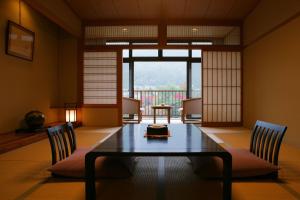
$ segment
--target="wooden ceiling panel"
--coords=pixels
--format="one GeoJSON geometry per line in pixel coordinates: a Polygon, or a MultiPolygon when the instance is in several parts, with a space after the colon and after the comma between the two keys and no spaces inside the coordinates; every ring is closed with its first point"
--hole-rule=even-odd
{"type": "Polygon", "coordinates": [[[118,11],[115,5],[114,6],[114,1],[110,0],[89,0],[92,2],[91,6],[94,11],[98,13],[98,16],[100,16],[104,19],[108,19],[113,18],[111,19],[116,19],[120,18],[118,11]]]}
{"type": "Polygon", "coordinates": [[[169,19],[188,19],[211,20],[243,20],[256,6],[260,0],[83,0],[66,0],[72,8],[82,19],[95,20],[116,19],[114,20],[135,19],[139,20],[148,19],[156,19],[160,20],[169,19]]]}
{"type": "Polygon", "coordinates": [[[143,20],[144,19],[157,19],[161,18],[162,14],[162,0],[154,0],[150,1],[144,0],[137,0],[139,5],[140,11],[143,20]]]}
{"type": "Polygon", "coordinates": [[[184,14],[184,18],[188,18],[197,19],[197,18],[202,19],[204,18],[205,13],[209,7],[210,5],[211,0],[204,0],[198,1],[200,0],[188,0],[186,9],[184,14]]]}
{"type": "Polygon", "coordinates": [[[234,6],[235,2],[235,0],[211,0],[210,4],[204,16],[205,18],[210,19],[219,19],[224,18],[232,8],[234,6]]]}
{"type": "Polygon", "coordinates": [[[171,0],[173,1],[168,0],[164,0],[162,5],[163,9],[162,7],[163,14],[162,12],[164,18],[174,19],[178,19],[183,18],[185,11],[187,3],[187,0],[171,0]]]}
{"type": "Polygon", "coordinates": [[[129,0],[125,1],[117,0],[111,0],[111,1],[115,8],[118,14],[118,17],[121,18],[130,19],[134,19],[141,18],[142,14],[140,9],[139,8],[139,1],[137,0],[129,0]]]}
{"type": "Polygon", "coordinates": [[[228,13],[227,18],[230,19],[238,19],[236,18],[243,20],[257,5],[260,1],[261,0],[241,0],[243,1],[237,0],[233,6],[232,10],[228,13]]]}

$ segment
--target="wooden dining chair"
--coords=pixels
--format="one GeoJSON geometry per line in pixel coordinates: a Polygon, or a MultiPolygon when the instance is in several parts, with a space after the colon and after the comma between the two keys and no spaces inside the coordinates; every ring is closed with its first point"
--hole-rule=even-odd
{"type": "Polygon", "coordinates": [[[141,102],[140,100],[131,98],[123,97],[122,102],[122,112],[123,116],[126,115],[133,115],[133,118],[123,118],[123,122],[126,123],[140,123],[142,120],[142,115],[144,111],[144,108],[141,107],[141,102]],[[134,116],[135,115],[137,115],[137,119],[135,121],[134,116]]]}
{"type": "MultiPolygon", "coordinates": [[[[279,153],[283,138],[288,127],[261,121],[256,121],[252,131],[250,142],[250,149],[241,149],[225,147],[225,148],[232,156],[232,178],[251,178],[256,177],[277,178],[279,169],[278,163],[279,153]]],[[[215,175],[220,176],[222,171],[223,167],[222,161],[218,158],[214,157],[206,158],[199,158],[193,157],[189,159],[191,159],[193,166],[195,172],[203,174],[215,175]]]]}
{"type": "MultiPolygon", "coordinates": [[[[47,129],[48,138],[50,143],[52,159],[52,166],[48,169],[52,174],[54,176],[73,178],[85,178],[85,156],[92,148],[77,148],[75,132],[71,122],[65,125],[60,125],[52,127],[47,129]]],[[[129,163],[123,162],[123,160],[114,159],[107,157],[103,156],[96,159],[95,168],[97,178],[126,178],[132,175],[132,168],[128,169],[129,165],[133,166],[130,159],[125,160],[129,163]]]]}
{"type": "Polygon", "coordinates": [[[193,115],[197,115],[202,116],[202,98],[191,98],[193,99],[188,99],[182,100],[182,107],[178,109],[181,114],[181,121],[184,123],[193,123],[198,124],[196,123],[201,123],[201,117],[199,118],[192,118],[189,116],[193,115]]]}

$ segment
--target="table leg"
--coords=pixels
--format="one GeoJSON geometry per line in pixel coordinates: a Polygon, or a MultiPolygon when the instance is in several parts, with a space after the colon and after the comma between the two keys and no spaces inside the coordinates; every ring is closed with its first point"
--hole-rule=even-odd
{"type": "Polygon", "coordinates": [[[228,152],[228,155],[222,157],[223,163],[223,199],[226,200],[231,200],[231,196],[232,182],[232,158],[230,154],[228,152]]]}
{"type": "Polygon", "coordinates": [[[168,109],[168,123],[170,124],[171,113],[171,109],[168,109]]]}
{"type": "Polygon", "coordinates": [[[157,193],[156,200],[165,200],[165,164],[164,157],[160,157],[162,156],[158,157],[158,176],[157,193]]]}
{"type": "Polygon", "coordinates": [[[96,199],[95,181],[95,162],[96,158],[88,153],[85,157],[85,173],[86,177],[85,182],[85,192],[86,200],[92,200],[96,199]]]}
{"type": "Polygon", "coordinates": [[[154,125],[156,122],[156,109],[153,109],[154,115],[154,125]]]}

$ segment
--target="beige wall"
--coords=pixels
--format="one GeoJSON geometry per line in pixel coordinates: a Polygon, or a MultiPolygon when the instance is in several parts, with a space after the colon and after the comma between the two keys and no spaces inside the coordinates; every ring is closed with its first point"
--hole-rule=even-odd
{"type": "Polygon", "coordinates": [[[86,126],[118,126],[120,125],[118,119],[119,114],[118,112],[118,108],[82,108],[82,115],[83,125],[86,126]]]}
{"type": "Polygon", "coordinates": [[[59,53],[58,57],[59,61],[59,75],[58,73],[59,81],[59,106],[64,106],[64,103],[73,103],[78,101],[77,96],[77,79],[78,81],[77,71],[78,57],[77,53],[78,48],[77,44],[78,42],[76,38],[67,33],[63,31],[60,31],[59,41],[59,53]]]}
{"type": "Polygon", "coordinates": [[[262,0],[251,14],[245,19],[244,24],[244,44],[247,45],[256,40],[257,38],[283,22],[287,19],[295,15],[300,12],[300,0],[262,0]]]}
{"type": "Polygon", "coordinates": [[[41,16],[22,2],[21,9],[22,13],[21,20],[23,26],[35,32],[35,43],[34,58],[33,62],[26,61],[15,57],[10,56],[5,54],[5,32],[7,24],[7,20],[11,20],[18,23],[19,17],[19,0],[0,0],[0,7],[0,80],[1,93],[0,108],[0,132],[4,132],[13,130],[19,127],[21,121],[26,113],[31,110],[40,110],[46,114],[46,122],[52,122],[57,121],[57,109],[49,109],[58,103],[58,97],[57,93],[58,89],[58,47],[59,43],[58,36],[58,30],[57,26],[50,22],[45,18],[41,16]]]}
{"type": "MultiPolygon", "coordinates": [[[[288,126],[288,130],[284,141],[295,145],[300,146],[299,124],[300,120],[300,94],[299,90],[300,82],[300,53],[300,17],[298,17],[249,46],[244,51],[244,126],[251,127],[257,119],[264,120],[276,123],[284,124],[288,126]]],[[[254,29],[246,28],[246,35],[256,35],[255,31],[259,28],[261,23],[257,20],[257,28],[254,29]]],[[[264,13],[260,12],[261,19],[269,13],[267,9],[264,13]]],[[[254,19],[259,19],[256,15],[254,19]]]]}

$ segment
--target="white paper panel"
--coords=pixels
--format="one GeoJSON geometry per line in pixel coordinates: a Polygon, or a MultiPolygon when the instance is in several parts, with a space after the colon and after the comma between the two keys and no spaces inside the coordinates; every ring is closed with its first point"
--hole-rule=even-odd
{"type": "Polygon", "coordinates": [[[217,81],[218,77],[218,70],[216,69],[211,70],[213,71],[212,74],[212,80],[213,84],[212,82],[213,86],[217,86],[218,80],[217,81]]]}
{"type": "Polygon", "coordinates": [[[212,60],[213,58],[212,57],[213,53],[212,52],[208,52],[208,55],[207,60],[208,58],[207,63],[207,68],[212,68],[213,61],[212,60]]]}
{"type": "Polygon", "coordinates": [[[225,87],[220,88],[222,89],[222,104],[225,104],[223,105],[227,104],[227,88],[225,87]]]}
{"type": "Polygon", "coordinates": [[[208,78],[207,74],[208,72],[206,68],[204,68],[202,69],[203,77],[203,83],[202,81],[203,87],[207,87],[208,85],[208,78]]]}
{"type": "Polygon", "coordinates": [[[218,120],[218,109],[217,105],[213,105],[213,122],[217,122],[218,120]]]}
{"type": "Polygon", "coordinates": [[[232,86],[237,86],[237,70],[231,70],[232,72],[232,77],[231,75],[232,79],[232,86]]]}
{"type": "Polygon", "coordinates": [[[227,70],[226,74],[227,72],[227,77],[226,78],[227,82],[226,86],[231,86],[232,78],[231,70],[227,70]]]}
{"type": "Polygon", "coordinates": [[[203,107],[203,121],[208,122],[208,108],[207,104],[204,104],[203,107]]]}
{"type": "Polygon", "coordinates": [[[232,94],[231,87],[227,87],[227,99],[226,103],[228,104],[232,104],[232,94]]]}
{"type": "Polygon", "coordinates": [[[227,122],[227,106],[226,105],[222,105],[222,122],[227,122]]]}
{"type": "Polygon", "coordinates": [[[208,102],[207,100],[208,105],[210,105],[214,102],[211,100],[213,100],[212,96],[213,98],[213,94],[212,87],[208,87],[207,89],[208,91],[207,96],[208,102]]]}
{"type": "Polygon", "coordinates": [[[203,87],[203,104],[206,105],[208,104],[208,87],[203,87]]]}
{"type": "Polygon", "coordinates": [[[239,87],[237,87],[237,104],[241,105],[241,88],[239,87]]]}
{"type": "Polygon", "coordinates": [[[226,62],[227,55],[226,57],[227,53],[228,52],[222,52],[222,68],[225,69],[227,65],[227,60],[226,62]]]}
{"type": "Polygon", "coordinates": [[[207,78],[208,78],[208,82],[207,86],[212,86],[213,84],[213,70],[211,69],[206,70],[208,71],[207,78]]]}
{"type": "Polygon", "coordinates": [[[231,103],[233,104],[237,104],[237,88],[236,87],[232,87],[232,91],[231,89],[232,93],[232,99],[231,103]]]}
{"type": "Polygon", "coordinates": [[[212,66],[213,68],[217,68],[218,62],[218,56],[217,58],[218,52],[214,51],[213,54],[212,66]]]}
{"type": "Polygon", "coordinates": [[[222,122],[222,105],[217,105],[218,109],[218,120],[216,121],[221,122],[222,122]]]}
{"type": "Polygon", "coordinates": [[[231,58],[232,62],[231,67],[232,69],[236,69],[237,67],[237,57],[236,59],[237,53],[236,52],[232,52],[231,55],[232,55],[231,58]]]}
{"type": "Polygon", "coordinates": [[[208,122],[212,122],[213,121],[213,117],[212,119],[213,115],[213,111],[212,107],[214,107],[212,105],[208,105],[208,113],[207,111],[208,117],[208,122]]]}
{"type": "Polygon", "coordinates": [[[223,88],[219,87],[217,89],[218,94],[217,92],[217,104],[222,104],[223,103],[222,100],[223,96],[222,93],[222,89],[223,88]]]}
{"type": "Polygon", "coordinates": [[[232,120],[230,121],[235,122],[237,122],[237,117],[236,119],[237,113],[237,106],[236,105],[232,105],[232,120]]]}
{"type": "Polygon", "coordinates": [[[241,105],[238,105],[237,108],[237,121],[241,121],[241,105]]]}
{"type": "Polygon", "coordinates": [[[116,104],[117,100],[117,56],[116,52],[84,52],[83,81],[83,104],[116,104]]]}
{"type": "Polygon", "coordinates": [[[226,85],[227,81],[227,70],[226,69],[222,69],[222,85],[220,86],[226,86],[227,84],[226,85]]]}
{"type": "Polygon", "coordinates": [[[218,102],[218,88],[217,87],[213,87],[213,95],[212,96],[213,104],[217,104],[218,102]]]}
{"type": "Polygon", "coordinates": [[[203,53],[202,51],[203,57],[203,61],[202,59],[203,65],[204,70],[206,68],[208,68],[208,52],[204,51],[203,53]]]}
{"type": "Polygon", "coordinates": [[[231,69],[233,67],[231,66],[232,62],[231,58],[232,56],[232,52],[227,52],[226,55],[226,67],[227,69],[231,69]]]}
{"type": "Polygon", "coordinates": [[[217,67],[218,69],[222,68],[222,52],[217,52],[217,67]]]}
{"type": "Polygon", "coordinates": [[[241,53],[239,52],[237,52],[237,68],[240,69],[241,69],[241,53]]]}
{"type": "Polygon", "coordinates": [[[220,86],[218,87],[222,86],[222,70],[218,70],[217,75],[217,86],[220,86]]]}
{"type": "Polygon", "coordinates": [[[237,70],[237,86],[241,86],[241,70],[237,70]]]}
{"type": "Polygon", "coordinates": [[[231,113],[232,115],[231,105],[227,105],[227,122],[232,122],[232,118],[231,113]]]}
{"type": "Polygon", "coordinates": [[[203,65],[203,103],[206,108],[203,112],[203,122],[240,122],[241,120],[240,111],[241,113],[241,81],[240,58],[240,52],[220,52],[222,51],[209,52],[203,51],[203,63],[207,63],[203,65]],[[207,56],[205,59],[205,54],[207,56]]]}

